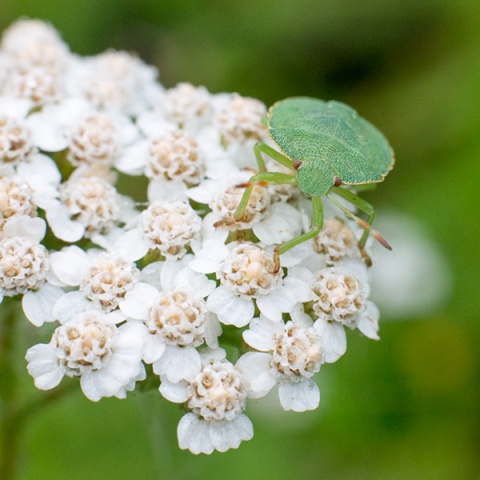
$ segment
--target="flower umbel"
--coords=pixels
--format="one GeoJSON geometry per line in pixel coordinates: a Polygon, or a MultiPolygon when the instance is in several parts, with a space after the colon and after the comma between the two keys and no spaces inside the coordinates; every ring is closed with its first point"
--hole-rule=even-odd
{"type": "MultiPolygon", "coordinates": [[[[260,100],[233,93],[212,94],[204,87],[181,83],[167,90],[157,79],[159,72],[129,52],[110,50],[87,58],[72,54],[56,30],[43,21],[21,19],[6,30],[0,42],[0,311],[17,301],[34,327],[53,322],[51,341],[32,346],[26,353],[27,368],[38,390],[57,388],[64,376],[75,378],[86,397],[95,402],[105,397],[123,398],[149,375],[142,388],[158,387],[165,401],[183,404],[187,413],[180,419],[177,432],[180,448],[203,454],[235,448],[253,436],[253,425],[245,413],[248,399],[260,399],[276,387],[282,409],[300,412],[317,408],[321,397],[316,381],[324,363],[333,363],[346,352],[348,330],[357,329],[370,339],[378,339],[378,309],[369,299],[370,293],[366,234],[361,238],[353,222],[341,220],[317,202],[313,214],[299,182],[298,165],[277,151],[268,162],[274,139],[266,107],[260,100]],[[324,226],[314,239],[310,233],[321,217],[324,226]]],[[[337,188],[333,191],[350,198],[350,190],[337,188]]]]}

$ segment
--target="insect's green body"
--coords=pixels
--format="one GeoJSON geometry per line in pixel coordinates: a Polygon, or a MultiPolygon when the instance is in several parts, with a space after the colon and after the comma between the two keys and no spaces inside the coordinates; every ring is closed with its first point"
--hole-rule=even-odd
{"type": "Polygon", "coordinates": [[[317,99],[300,97],[279,101],[270,108],[268,116],[268,134],[291,161],[301,161],[302,165],[297,172],[298,185],[302,191],[312,196],[325,196],[335,183],[335,176],[345,184],[364,184],[382,181],[393,165],[392,151],[385,137],[372,125],[357,114],[355,110],[344,104],[334,101],[325,102],[317,99]]]}
{"type": "MultiPolygon", "coordinates": [[[[248,203],[254,184],[261,182],[268,182],[278,184],[297,184],[302,191],[312,197],[313,212],[312,219],[312,230],[276,247],[275,251],[278,269],[280,265],[278,255],[318,234],[323,224],[323,209],[321,197],[325,196],[366,230],[359,243],[362,253],[369,233],[386,247],[390,248],[387,242],[371,228],[376,213],[370,204],[348,190],[341,188],[340,184],[355,185],[363,185],[381,182],[393,167],[394,161],[393,152],[384,136],[371,124],[357,114],[351,107],[336,101],[325,101],[306,97],[288,98],[274,104],[269,110],[267,117],[267,132],[280,149],[281,153],[263,143],[255,144],[255,153],[260,172],[250,179],[235,214],[236,219],[242,218],[248,203]],[[296,173],[295,175],[266,171],[262,152],[296,173]],[[360,219],[343,206],[332,193],[351,203],[368,215],[368,221],[360,219]]],[[[364,256],[369,261],[368,254],[364,256]]]]}

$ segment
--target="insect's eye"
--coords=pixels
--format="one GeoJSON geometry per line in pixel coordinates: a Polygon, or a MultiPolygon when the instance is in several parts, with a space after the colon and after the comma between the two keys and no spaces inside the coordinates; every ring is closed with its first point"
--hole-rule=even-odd
{"type": "Polygon", "coordinates": [[[340,178],[336,176],[334,178],[334,185],[335,187],[339,187],[340,186],[342,182],[340,178]]]}
{"type": "Polygon", "coordinates": [[[293,164],[293,168],[296,170],[298,170],[303,163],[302,161],[294,161],[293,164]]]}

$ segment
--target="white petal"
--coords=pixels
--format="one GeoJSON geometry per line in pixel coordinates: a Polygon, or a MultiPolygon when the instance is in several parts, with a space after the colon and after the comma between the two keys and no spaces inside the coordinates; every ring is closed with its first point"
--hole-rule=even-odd
{"type": "Polygon", "coordinates": [[[32,100],[25,98],[18,98],[14,97],[10,94],[11,95],[4,95],[0,96],[0,115],[4,116],[13,117],[16,119],[23,119],[27,116],[30,109],[32,108],[33,104],[32,100]]]}
{"type": "MultiPolygon", "coordinates": [[[[51,262],[50,264],[50,268],[47,274],[46,281],[51,285],[60,287],[64,287],[67,285],[59,279],[53,271],[51,267],[51,262]]],[[[50,260],[51,258],[51,254],[50,254],[50,260]]]]}
{"type": "Polygon", "coordinates": [[[288,204],[282,202],[278,202],[271,205],[268,215],[261,222],[254,224],[252,228],[255,234],[261,241],[267,245],[278,244],[289,240],[300,234],[301,230],[301,219],[300,212],[295,208],[288,204]]]}
{"type": "Polygon", "coordinates": [[[205,342],[209,348],[218,348],[218,338],[222,333],[222,329],[219,321],[216,315],[208,311],[205,322],[205,330],[204,334],[205,342]]]}
{"type": "Polygon", "coordinates": [[[150,202],[167,200],[172,201],[181,201],[187,199],[186,193],[187,191],[187,185],[182,181],[169,181],[161,177],[160,177],[150,181],[147,192],[147,197],[150,202]]]}
{"type": "Polygon", "coordinates": [[[229,253],[228,247],[222,242],[215,240],[206,240],[202,249],[195,254],[194,260],[189,262],[189,265],[191,269],[197,272],[206,274],[216,272],[229,253]]]}
{"type": "Polygon", "coordinates": [[[163,355],[165,351],[166,345],[163,339],[158,335],[152,334],[147,331],[145,336],[143,360],[148,364],[150,364],[156,361],[163,355]]]}
{"type": "Polygon", "coordinates": [[[257,350],[262,351],[273,351],[276,345],[275,338],[275,334],[281,334],[284,328],[283,323],[271,321],[265,318],[253,318],[250,323],[249,329],[243,332],[243,337],[246,343],[257,350]]]}
{"type": "Polygon", "coordinates": [[[80,285],[82,279],[89,266],[90,260],[88,256],[84,250],[76,246],[71,246],[63,249],[59,252],[55,252],[50,255],[51,268],[56,276],[65,284],[71,286],[76,286],[80,285]]]}
{"type": "Polygon", "coordinates": [[[182,380],[191,380],[201,369],[201,357],[195,348],[191,347],[181,347],[167,346],[167,347],[163,355],[153,365],[153,371],[162,377],[166,377],[171,382],[176,383],[182,380]]]}
{"type": "Polygon", "coordinates": [[[315,329],[319,332],[324,346],[326,355],[325,360],[328,364],[334,362],[343,355],[346,351],[347,344],[345,331],[343,326],[336,322],[329,322],[323,319],[318,319],[314,324],[315,329]]]}
{"type": "Polygon", "coordinates": [[[244,379],[249,387],[250,392],[248,396],[251,398],[259,398],[267,394],[272,389],[276,382],[276,380],[270,365],[272,359],[272,355],[266,353],[248,352],[238,359],[235,367],[241,371],[244,379]]]}
{"type": "Polygon", "coordinates": [[[295,276],[290,276],[290,270],[289,275],[284,279],[284,283],[285,287],[289,289],[295,296],[297,302],[301,302],[302,303],[306,302],[311,301],[313,296],[311,286],[311,282],[306,282],[306,281],[295,276]]]}
{"type": "Polygon", "coordinates": [[[199,351],[201,358],[203,366],[204,365],[215,362],[225,360],[226,358],[226,351],[221,348],[209,349],[211,348],[203,348],[199,351]]]}
{"type": "Polygon", "coordinates": [[[53,307],[53,316],[63,324],[72,319],[76,314],[84,312],[93,308],[93,304],[86,298],[82,292],[77,291],[73,291],[64,294],[56,301],[53,307]]]}
{"type": "MultiPolygon", "coordinates": [[[[315,276],[311,269],[304,267],[300,266],[296,266],[289,269],[288,274],[291,277],[299,279],[308,284],[312,284],[315,279],[315,276]]],[[[322,268],[324,268],[326,264],[322,263],[322,268]]]]}
{"type": "Polygon", "coordinates": [[[282,320],[282,312],[290,312],[296,303],[296,298],[293,292],[291,292],[287,287],[280,287],[265,296],[260,296],[256,299],[257,303],[257,306],[262,314],[267,318],[278,323],[282,320]]]}
{"type": "Polygon", "coordinates": [[[39,242],[44,238],[46,230],[46,224],[44,220],[38,217],[32,217],[24,215],[20,215],[9,218],[5,223],[2,230],[2,236],[9,237],[18,236],[27,237],[38,242],[39,242]]]}
{"type": "Polygon", "coordinates": [[[86,397],[90,400],[96,402],[100,400],[104,396],[106,396],[101,384],[98,380],[98,375],[94,375],[90,374],[86,374],[81,376],[80,381],[80,385],[83,392],[86,397]]]}
{"type": "Polygon", "coordinates": [[[207,205],[210,203],[214,195],[218,189],[218,182],[213,180],[205,179],[199,186],[189,189],[187,193],[188,197],[196,202],[207,205]]]}
{"type": "Polygon", "coordinates": [[[235,296],[232,292],[225,287],[220,286],[210,294],[207,300],[207,307],[216,314],[221,322],[228,325],[234,325],[239,328],[247,325],[253,317],[254,311],[254,304],[252,300],[245,300],[235,296]]]}
{"type": "MultiPolygon", "coordinates": [[[[39,153],[31,158],[29,162],[20,164],[17,169],[18,174],[38,193],[48,191],[48,185],[56,187],[60,184],[62,177],[55,161],[46,155],[39,153]]],[[[41,198],[37,195],[35,197],[38,205],[43,208],[44,205],[41,198]]]]}
{"type": "Polygon", "coordinates": [[[175,289],[175,281],[176,277],[181,270],[186,266],[183,260],[179,261],[172,260],[168,260],[164,262],[160,271],[160,280],[162,287],[162,291],[171,291],[175,289]]]}
{"type": "Polygon", "coordinates": [[[164,262],[160,261],[151,263],[143,268],[141,272],[141,281],[149,284],[154,287],[159,291],[162,291],[160,280],[160,273],[164,262]]]}
{"type": "Polygon", "coordinates": [[[308,247],[309,251],[304,254],[302,261],[298,264],[298,268],[300,268],[303,270],[307,269],[309,271],[313,274],[327,267],[325,256],[316,252],[314,252],[312,247],[310,243],[307,242],[303,244],[306,245],[306,249],[308,247]]]}
{"type": "Polygon", "coordinates": [[[146,244],[142,233],[138,228],[133,228],[120,237],[114,244],[111,251],[115,254],[126,260],[133,261],[137,261],[146,255],[149,249],[147,244],[146,244]]]}
{"type": "Polygon", "coordinates": [[[114,226],[105,233],[92,233],[90,238],[91,242],[108,251],[112,253],[113,246],[125,234],[126,228],[122,228],[114,226]]]}
{"type": "Polygon", "coordinates": [[[300,324],[308,328],[309,328],[313,326],[313,321],[311,317],[306,313],[305,313],[303,304],[297,304],[292,310],[290,313],[290,316],[293,322],[293,323],[300,324]]]}
{"type": "Polygon", "coordinates": [[[249,418],[246,415],[242,414],[229,421],[226,420],[209,423],[209,431],[210,439],[215,450],[222,452],[224,452],[232,448],[238,448],[242,441],[250,440],[253,436],[253,426],[249,418]]]}
{"type": "Polygon", "coordinates": [[[188,293],[198,298],[203,298],[208,296],[216,288],[216,283],[214,280],[210,280],[203,274],[194,271],[187,267],[181,270],[175,278],[175,289],[188,293]]]}
{"type": "Polygon", "coordinates": [[[63,377],[63,373],[60,369],[54,348],[49,344],[39,344],[30,348],[27,352],[25,357],[28,363],[27,368],[28,372],[34,379],[35,386],[42,390],[49,390],[57,386],[63,377]]]}
{"type": "Polygon", "coordinates": [[[211,212],[204,217],[202,227],[202,231],[201,233],[204,240],[203,248],[207,247],[210,244],[207,242],[217,242],[220,244],[225,244],[229,233],[228,229],[220,227],[214,227],[215,223],[221,219],[221,217],[215,213],[211,212]]]}
{"type": "Polygon", "coordinates": [[[120,302],[119,307],[124,314],[133,319],[144,320],[148,318],[149,311],[159,293],[156,289],[147,283],[139,282],[135,286],[131,291],[126,294],[124,301],[120,302]]]}
{"type": "Polygon", "coordinates": [[[284,410],[290,410],[298,412],[302,412],[308,410],[313,410],[318,407],[320,400],[320,392],[317,385],[312,379],[302,378],[296,382],[292,382],[289,380],[282,381],[279,386],[279,396],[280,402],[284,410]]]}
{"type": "Polygon", "coordinates": [[[185,403],[188,399],[188,383],[184,381],[176,383],[172,383],[166,379],[162,379],[162,382],[159,389],[160,393],[168,400],[174,403],[185,403]]]}
{"type": "Polygon", "coordinates": [[[134,221],[138,218],[139,212],[136,208],[136,203],[132,198],[125,195],[117,194],[116,199],[118,205],[120,209],[118,217],[118,221],[128,225],[130,221],[134,221]]]}
{"type": "Polygon", "coordinates": [[[70,215],[66,207],[58,202],[48,207],[46,211],[46,216],[48,223],[54,234],[57,238],[66,242],[75,242],[79,240],[83,237],[85,230],[84,226],[77,222],[71,220],[70,215]]]}
{"type": "Polygon", "coordinates": [[[293,267],[300,264],[311,251],[311,247],[306,242],[302,242],[281,255],[281,263],[282,267],[286,267],[288,268],[293,267]]]}
{"type": "MultiPolygon", "coordinates": [[[[15,175],[16,173],[16,169],[10,164],[0,164],[0,176],[11,177],[15,175]]],[[[1,101],[1,96],[0,99],[1,101]]],[[[0,108],[1,110],[1,106],[0,108]]]]}
{"type": "Polygon", "coordinates": [[[173,131],[177,129],[176,125],[166,120],[165,120],[164,116],[155,111],[147,111],[140,114],[137,119],[137,125],[141,132],[145,134],[148,137],[154,137],[161,136],[169,132],[173,131]]]}
{"type": "Polygon", "coordinates": [[[142,174],[146,163],[148,159],[148,154],[149,142],[145,140],[136,143],[127,148],[125,148],[119,158],[115,162],[115,166],[119,171],[127,174],[128,175],[140,175],[142,174]]]}
{"type": "Polygon", "coordinates": [[[40,326],[47,322],[51,322],[55,320],[53,313],[53,307],[55,303],[60,297],[64,295],[64,291],[60,288],[48,284],[44,284],[36,291],[32,291],[25,293],[22,299],[22,304],[23,310],[28,320],[35,326],[40,326]]]}
{"type": "MultiPolygon", "coordinates": [[[[106,322],[117,325],[127,319],[127,316],[120,310],[117,309],[105,314],[104,318],[106,322]]],[[[89,304],[89,307],[92,308],[91,304],[89,304]]]]}
{"type": "Polygon", "coordinates": [[[27,120],[28,121],[28,125],[32,132],[35,144],[41,149],[48,152],[57,152],[66,149],[68,146],[68,140],[62,128],[56,123],[51,121],[51,116],[42,112],[35,112],[30,115],[27,120]]]}
{"type": "Polygon", "coordinates": [[[380,314],[378,309],[373,302],[367,301],[366,304],[366,311],[362,314],[358,323],[358,329],[367,337],[375,340],[379,340],[378,332],[379,328],[379,324],[378,323],[380,314]]]}
{"type": "Polygon", "coordinates": [[[118,389],[116,393],[113,395],[117,398],[122,399],[126,398],[127,392],[135,390],[136,382],[138,381],[142,381],[146,379],[146,371],[142,363],[139,372],[136,376],[129,380],[129,382],[122,387],[118,389]]]}
{"type": "Polygon", "coordinates": [[[189,449],[192,453],[197,454],[201,453],[210,454],[213,452],[214,448],[211,442],[209,434],[209,424],[205,421],[201,419],[196,415],[192,413],[188,413],[181,419],[177,428],[177,433],[180,449],[189,449]]]}

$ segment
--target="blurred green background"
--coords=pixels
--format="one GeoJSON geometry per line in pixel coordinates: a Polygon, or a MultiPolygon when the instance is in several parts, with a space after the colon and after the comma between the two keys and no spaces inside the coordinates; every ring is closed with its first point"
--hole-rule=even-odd
{"type": "MultiPolygon", "coordinates": [[[[63,401],[46,408],[29,422],[21,438],[20,479],[201,479],[293,479],[480,479],[479,355],[480,313],[479,273],[480,87],[480,5],[477,0],[372,0],[364,3],[354,0],[200,1],[156,0],[1,0],[0,25],[2,30],[21,15],[48,20],[59,30],[73,51],[83,55],[98,53],[108,48],[136,51],[145,61],[159,66],[162,83],[169,88],[182,81],[205,85],[211,92],[232,91],[258,98],[268,104],[291,95],[307,95],[349,103],[387,135],[396,152],[397,166],[379,188],[365,196],[379,207],[378,226],[394,247],[383,274],[387,280],[401,274],[411,279],[409,294],[394,308],[382,304],[381,342],[373,342],[352,332],[348,336],[348,353],[335,364],[324,366],[318,377],[323,399],[318,411],[302,414],[284,413],[271,401],[251,402],[249,413],[255,427],[254,439],[227,453],[196,457],[176,447],[176,426],[182,414],[178,407],[158,399],[158,393],[137,394],[124,401],[105,399],[96,405],[86,400],[78,388],[63,401]],[[406,254],[406,261],[395,265],[396,245],[406,254]]],[[[18,352],[18,370],[25,384],[25,395],[41,399],[25,371],[24,350],[39,340],[28,324],[21,333],[26,348],[18,352]]],[[[387,296],[397,298],[394,283],[387,296]]]]}

